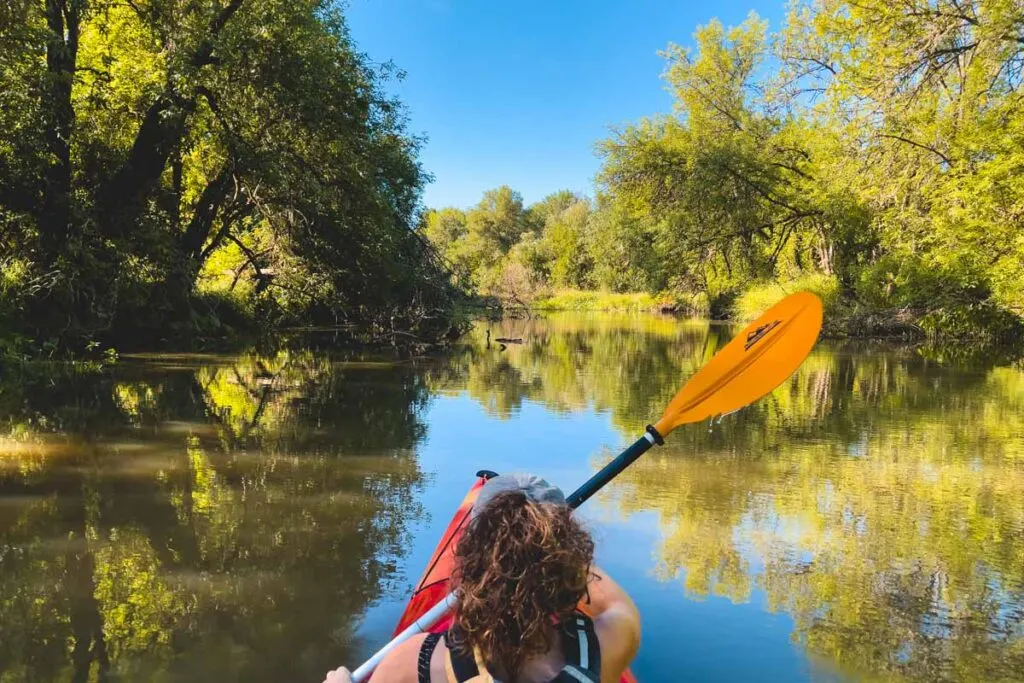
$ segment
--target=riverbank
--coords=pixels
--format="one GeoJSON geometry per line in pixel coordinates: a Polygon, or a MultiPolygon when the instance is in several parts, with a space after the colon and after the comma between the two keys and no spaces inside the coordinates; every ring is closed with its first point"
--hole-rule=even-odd
{"type": "Polygon", "coordinates": [[[842,297],[836,278],[815,274],[784,282],[758,283],[739,293],[733,292],[710,297],[705,293],[684,293],[614,292],[568,289],[558,290],[537,297],[524,308],[531,312],[575,311],[585,312],[660,313],[744,323],[752,320],[786,296],[797,291],[811,291],[821,298],[825,309],[824,337],[832,338],[895,339],[914,341],[936,339],[995,345],[1019,345],[1024,343],[1024,322],[1020,317],[992,305],[974,302],[961,304],[942,302],[930,307],[872,305],[842,297]]]}
{"type": "Polygon", "coordinates": [[[708,312],[706,296],[694,295],[692,301],[685,301],[667,294],[653,294],[645,292],[614,292],[566,289],[538,298],[529,305],[530,310],[543,311],[578,311],[648,313],[656,312],[671,313],[682,313],[694,316],[706,316],[708,312]]]}

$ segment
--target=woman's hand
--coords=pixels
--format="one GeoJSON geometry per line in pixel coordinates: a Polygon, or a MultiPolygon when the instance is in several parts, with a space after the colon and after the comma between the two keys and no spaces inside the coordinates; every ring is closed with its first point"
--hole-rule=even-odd
{"type": "Polygon", "coordinates": [[[323,683],[352,683],[353,681],[351,673],[346,667],[341,667],[328,673],[323,683]]]}

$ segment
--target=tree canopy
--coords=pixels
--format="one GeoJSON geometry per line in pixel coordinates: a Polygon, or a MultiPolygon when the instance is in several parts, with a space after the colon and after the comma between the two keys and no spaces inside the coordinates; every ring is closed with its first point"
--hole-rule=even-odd
{"type": "Polygon", "coordinates": [[[395,69],[375,64],[353,47],[341,12],[328,0],[250,2],[246,0],[111,2],[106,0],[18,1],[4,5],[0,28],[0,256],[5,271],[0,314],[27,335],[73,341],[136,334],[155,339],[175,333],[209,333],[244,316],[277,322],[384,324],[415,330],[446,308],[451,293],[431,248],[414,232],[422,187],[428,178],[416,159],[421,140],[406,131],[403,107],[381,88],[395,69]]]}
{"type": "MultiPolygon", "coordinates": [[[[593,198],[569,214],[568,193],[559,191],[525,210],[540,220],[520,237],[530,248],[499,247],[510,267],[517,261],[540,286],[707,294],[711,312],[727,314],[736,297],[760,284],[823,276],[839,294],[836,304],[852,316],[879,311],[906,316],[929,333],[1005,338],[1019,331],[1024,305],[1024,8],[1012,0],[909,0],[905,2],[824,0],[795,3],[777,34],[754,13],[738,27],[727,28],[715,19],[695,32],[693,47],[667,46],[664,77],[675,100],[673,112],[630,123],[599,144],[602,163],[593,198]]],[[[455,236],[437,246],[454,261],[471,238],[455,236]]],[[[494,294],[493,279],[477,276],[474,284],[494,294]]],[[[480,264],[458,261],[472,272],[480,264]]]]}

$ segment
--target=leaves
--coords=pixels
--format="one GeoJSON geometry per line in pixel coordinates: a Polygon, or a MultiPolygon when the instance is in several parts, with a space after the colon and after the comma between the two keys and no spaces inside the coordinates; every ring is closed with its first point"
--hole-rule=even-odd
{"type": "Polygon", "coordinates": [[[593,203],[582,204],[566,191],[555,193],[529,208],[537,225],[490,230],[494,196],[478,207],[476,231],[470,211],[466,232],[434,230],[432,238],[483,293],[490,293],[502,258],[522,264],[536,281],[555,287],[594,287],[613,290],[669,291],[674,299],[706,295],[714,315],[743,315],[733,303],[744,292],[824,275],[839,293],[840,308],[855,315],[908,319],[934,334],[1006,341],[1020,332],[1024,298],[1024,7],[1011,0],[909,0],[905,2],[825,0],[794,3],[779,34],[771,35],[766,22],[753,13],[739,26],[726,28],[716,19],[696,30],[692,47],[667,46],[664,78],[675,97],[674,113],[636,121],[597,145],[602,161],[593,203]],[[523,248],[510,247],[518,235],[523,248]]]}
{"type": "Polygon", "coordinates": [[[0,125],[0,222],[24,239],[2,243],[3,254],[31,261],[26,283],[54,270],[59,274],[54,287],[33,297],[14,326],[35,336],[59,335],[69,345],[95,337],[121,342],[126,336],[142,343],[203,332],[223,335],[212,309],[232,305],[236,319],[274,323],[346,323],[379,328],[382,322],[432,338],[446,331],[445,320],[455,294],[432,250],[414,233],[422,187],[427,178],[416,158],[421,140],[406,133],[403,107],[383,91],[382,76],[352,44],[341,12],[324,0],[117,3],[9,3],[4,10],[14,22],[1,28],[0,89],[4,98],[0,125]]]}

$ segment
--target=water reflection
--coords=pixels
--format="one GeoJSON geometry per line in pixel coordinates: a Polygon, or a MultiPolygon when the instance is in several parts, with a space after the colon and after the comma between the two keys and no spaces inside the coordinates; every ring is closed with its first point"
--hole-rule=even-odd
{"type": "Polygon", "coordinates": [[[587,409],[610,411],[618,427],[628,430],[642,429],[651,414],[660,412],[676,390],[681,371],[691,372],[714,353],[724,330],[706,322],[665,317],[606,314],[556,314],[543,318],[505,321],[491,325],[479,324],[443,367],[427,376],[431,389],[439,392],[466,391],[496,417],[507,418],[519,410],[524,400],[538,401],[556,413],[587,409]],[[488,328],[494,337],[522,339],[522,344],[511,344],[503,349],[497,343],[485,341],[488,328]]]}
{"type": "MultiPolygon", "coordinates": [[[[770,610],[788,612],[797,624],[793,636],[812,658],[820,658],[853,677],[920,680],[1018,680],[1024,668],[1024,374],[1019,367],[948,367],[930,360],[934,352],[822,344],[792,379],[765,400],[709,429],[707,424],[678,431],[665,448],[654,450],[625,473],[615,492],[602,495],[602,506],[626,516],[645,510],[657,511],[661,530],[655,573],[661,581],[680,581],[686,594],[696,600],[713,594],[745,603],[756,589],[765,593],[770,610]]],[[[455,365],[471,394],[497,416],[506,416],[527,398],[559,411],[592,405],[612,411],[614,424],[632,438],[692,372],[726,340],[727,333],[704,324],[678,325],[650,319],[644,322],[558,319],[516,324],[526,341],[499,354],[482,351],[479,340],[455,365]]],[[[612,454],[606,453],[592,462],[596,469],[612,454]]]]}
{"type": "Polygon", "coordinates": [[[4,380],[0,411],[7,435],[0,444],[0,670],[3,680],[318,680],[329,666],[348,659],[352,631],[368,603],[392,589],[410,522],[419,514],[415,494],[423,479],[412,451],[424,432],[419,415],[428,395],[413,368],[399,365],[344,364],[306,353],[283,353],[273,356],[121,365],[108,373],[32,367],[4,380]]]}
{"type": "MultiPolygon", "coordinates": [[[[493,421],[518,416],[528,401],[548,412],[530,411],[532,424],[573,412],[601,412],[630,441],[730,335],[722,326],[652,317],[559,315],[478,326],[463,345],[444,357],[401,362],[338,358],[298,351],[230,357],[155,357],[106,370],[40,367],[0,378],[0,680],[319,680],[327,666],[353,661],[368,648],[352,635],[372,602],[401,599],[406,554],[427,477],[417,461],[431,420],[430,397],[471,396],[493,421]],[[494,337],[523,339],[501,349],[494,337]]],[[[677,431],[666,447],[651,451],[596,501],[600,515],[626,519],[643,510],[656,513],[660,531],[649,585],[630,585],[640,596],[657,583],[695,600],[721,595],[737,603],[760,602],[793,618],[793,637],[817,674],[900,680],[1014,680],[1024,666],[1024,374],[1019,366],[957,367],[935,361],[943,355],[891,348],[821,344],[791,381],[766,399],[709,429],[706,423],[677,431]]],[[[687,654],[669,630],[648,635],[641,654],[668,650],[665,660],[685,667],[687,654]]],[[[598,468],[611,454],[594,454],[588,466],[598,468]]]]}

